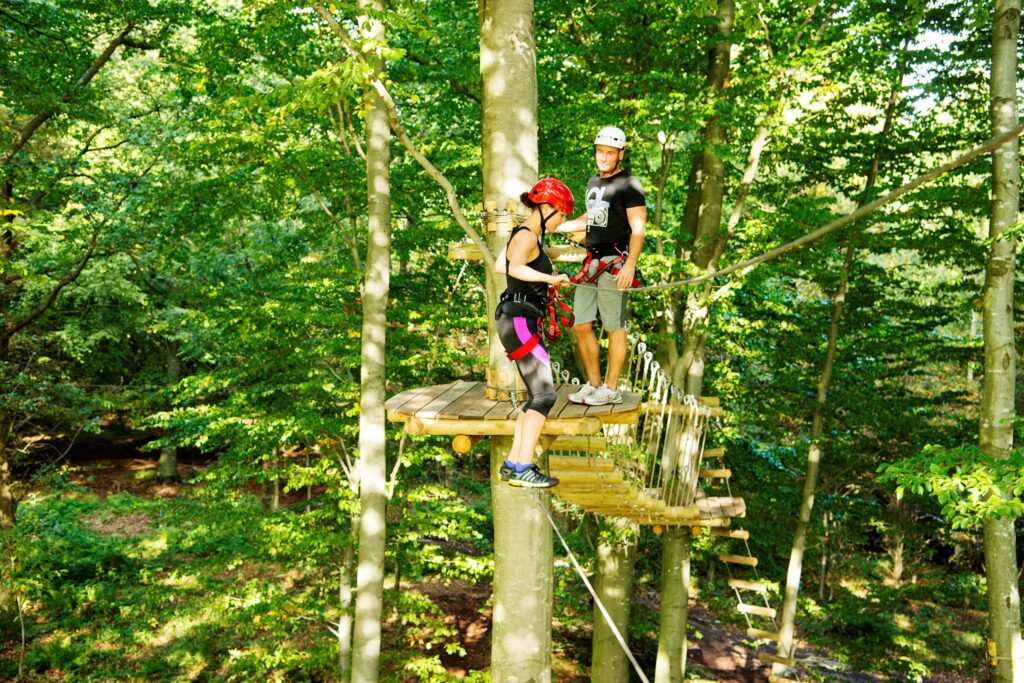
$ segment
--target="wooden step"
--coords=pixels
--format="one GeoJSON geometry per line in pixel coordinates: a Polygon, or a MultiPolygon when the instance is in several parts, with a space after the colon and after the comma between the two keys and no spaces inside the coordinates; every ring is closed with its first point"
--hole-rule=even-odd
{"type": "MultiPolygon", "coordinates": [[[[548,447],[548,451],[578,451],[590,453],[607,451],[608,446],[606,438],[601,436],[562,435],[557,437],[548,447]]],[[[562,460],[567,461],[574,460],[586,463],[596,460],[605,461],[614,464],[613,460],[606,458],[597,459],[568,456],[557,456],[562,460]]]]}
{"type": "Polygon", "coordinates": [[[788,667],[794,667],[796,663],[794,659],[780,656],[775,654],[764,652],[760,652],[755,656],[759,659],[768,663],[782,665],[788,667]]]}
{"type": "Polygon", "coordinates": [[[727,582],[728,586],[733,588],[745,590],[750,590],[767,593],[770,587],[764,582],[758,581],[750,581],[739,579],[729,579],[727,582]]]}
{"type": "Polygon", "coordinates": [[[772,608],[748,604],[741,604],[736,607],[740,613],[761,616],[769,618],[774,618],[776,615],[776,610],[772,608]]]}
{"type": "Polygon", "coordinates": [[[711,529],[711,535],[726,538],[742,540],[749,540],[749,533],[747,530],[737,529],[711,529]]]}
{"type": "MultiPolygon", "coordinates": [[[[610,472],[615,469],[615,461],[611,458],[602,458],[578,456],[555,455],[547,456],[550,469],[610,472]]],[[[587,437],[570,437],[574,439],[585,438],[587,437]]],[[[557,439],[554,443],[558,443],[557,439]]]]}
{"type": "Polygon", "coordinates": [[[756,567],[758,563],[757,558],[746,556],[727,554],[723,554],[718,557],[720,561],[733,564],[738,564],[747,566],[756,567]]]}
{"type": "Polygon", "coordinates": [[[550,471],[551,476],[559,478],[563,484],[574,484],[603,486],[621,484],[623,481],[623,475],[619,472],[600,472],[588,470],[562,470],[551,467],[550,471]]]}
{"type": "Polygon", "coordinates": [[[745,631],[749,637],[755,640],[761,640],[778,641],[779,634],[774,632],[755,628],[749,628],[745,631]]]}
{"type": "Polygon", "coordinates": [[[699,471],[699,477],[703,479],[727,479],[731,478],[731,469],[707,469],[699,471]]]}
{"type": "Polygon", "coordinates": [[[725,455],[725,448],[708,448],[703,451],[703,458],[723,458],[725,455]]]}
{"type": "Polygon", "coordinates": [[[789,677],[770,675],[769,678],[769,683],[800,683],[797,679],[787,678],[789,677]]]}

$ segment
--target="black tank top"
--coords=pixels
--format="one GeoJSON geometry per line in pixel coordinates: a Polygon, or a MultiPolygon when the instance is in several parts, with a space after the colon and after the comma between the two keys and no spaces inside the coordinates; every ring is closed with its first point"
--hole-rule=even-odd
{"type": "MultiPolygon", "coordinates": [[[[504,300],[520,301],[524,299],[531,304],[542,308],[547,303],[548,282],[531,282],[520,280],[509,274],[507,278],[507,287],[502,298],[504,300]]],[[[525,265],[542,273],[549,275],[554,272],[553,264],[543,249],[543,240],[538,238],[538,247],[539,253],[537,257],[525,265]]],[[[514,228],[509,238],[509,245],[519,230],[530,230],[525,225],[514,228]]]]}

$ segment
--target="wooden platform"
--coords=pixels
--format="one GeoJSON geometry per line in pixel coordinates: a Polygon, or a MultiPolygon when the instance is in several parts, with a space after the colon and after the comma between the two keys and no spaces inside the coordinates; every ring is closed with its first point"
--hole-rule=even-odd
{"type": "MultiPolygon", "coordinates": [[[[606,451],[607,444],[601,428],[608,424],[637,424],[645,408],[638,393],[623,392],[623,403],[595,407],[573,404],[566,397],[578,389],[578,385],[558,385],[556,399],[542,433],[553,438],[543,441],[554,453],[548,457],[549,474],[560,479],[560,484],[550,491],[558,497],[598,514],[626,518],[649,525],[727,527],[732,518],[746,515],[743,498],[711,498],[698,495],[691,506],[668,506],[657,490],[643,489],[631,483],[606,451]]],[[[511,402],[486,399],[485,383],[460,381],[444,385],[412,389],[393,396],[385,404],[388,421],[405,423],[408,433],[415,435],[446,435],[471,439],[474,444],[481,437],[513,434],[518,410],[511,402]]],[[[721,414],[715,398],[701,400],[715,414],[721,414]]]]}
{"type": "MultiPolygon", "coordinates": [[[[495,401],[485,397],[485,382],[469,382],[462,381],[444,385],[412,389],[393,396],[385,403],[388,421],[404,422],[409,434],[460,435],[475,436],[510,435],[514,433],[517,408],[509,401],[495,401]]],[[[558,385],[556,403],[549,414],[542,434],[549,435],[589,435],[599,433],[603,424],[634,424],[638,422],[640,411],[640,394],[623,391],[623,402],[619,404],[593,407],[570,403],[567,397],[579,388],[575,385],[558,385]]]]}

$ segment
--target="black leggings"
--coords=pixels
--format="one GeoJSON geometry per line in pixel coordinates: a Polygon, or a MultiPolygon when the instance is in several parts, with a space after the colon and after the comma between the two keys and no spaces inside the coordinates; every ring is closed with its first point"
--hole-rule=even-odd
{"type": "MultiPolygon", "coordinates": [[[[525,357],[516,361],[517,368],[523,379],[527,388],[529,397],[525,404],[521,407],[522,411],[533,410],[546,417],[555,403],[556,395],[549,355],[541,340],[525,357]]],[[[538,329],[537,317],[517,316],[502,313],[498,315],[496,325],[499,337],[506,351],[510,353],[520,348],[538,329]]]]}

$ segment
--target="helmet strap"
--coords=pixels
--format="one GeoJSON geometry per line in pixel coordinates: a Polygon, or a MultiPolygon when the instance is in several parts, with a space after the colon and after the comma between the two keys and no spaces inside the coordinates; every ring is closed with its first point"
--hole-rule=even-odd
{"type": "Polygon", "coordinates": [[[542,238],[546,233],[546,225],[549,220],[559,211],[554,210],[546,216],[543,215],[543,212],[541,212],[541,223],[540,223],[542,234],[542,238]]]}

